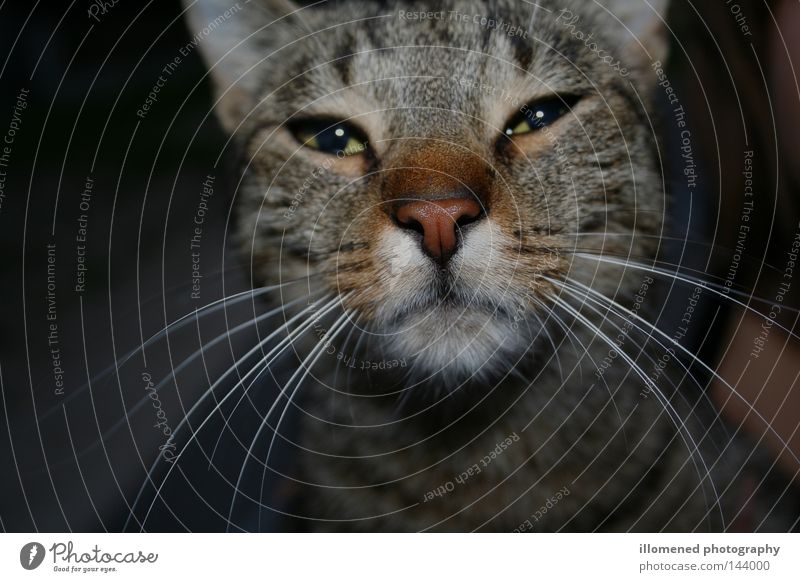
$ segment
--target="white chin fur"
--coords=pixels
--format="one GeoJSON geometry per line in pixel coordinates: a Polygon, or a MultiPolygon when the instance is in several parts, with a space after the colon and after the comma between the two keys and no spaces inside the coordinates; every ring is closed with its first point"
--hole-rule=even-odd
{"type": "Polygon", "coordinates": [[[494,315],[488,305],[508,303],[504,283],[506,279],[498,269],[501,243],[505,240],[497,227],[485,219],[467,233],[462,247],[451,261],[460,295],[466,306],[443,305],[431,285],[432,278],[436,276],[435,266],[421,251],[417,242],[408,233],[395,228],[386,229],[382,234],[377,253],[387,267],[380,282],[391,299],[382,305],[377,316],[382,337],[376,339],[391,358],[405,358],[414,362],[413,373],[424,377],[445,371],[448,378],[489,378],[512,365],[525,345],[521,330],[506,317],[494,315]],[[404,311],[410,306],[419,306],[395,323],[397,311],[404,311]]]}
{"type": "Polygon", "coordinates": [[[524,347],[520,332],[511,328],[511,322],[482,310],[437,308],[428,312],[408,316],[396,330],[390,330],[378,341],[383,341],[386,351],[390,352],[393,358],[407,358],[415,375],[425,377],[444,372],[448,378],[458,378],[459,382],[472,378],[480,380],[495,376],[514,364],[516,357],[524,347]]]}

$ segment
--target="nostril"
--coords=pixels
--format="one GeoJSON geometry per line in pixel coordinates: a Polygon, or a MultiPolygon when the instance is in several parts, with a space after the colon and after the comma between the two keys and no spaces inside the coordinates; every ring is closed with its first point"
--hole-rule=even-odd
{"type": "Polygon", "coordinates": [[[412,217],[404,216],[401,218],[397,215],[393,215],[394,221],[399,227],[404,229],[411,230],[420,234],[420,235],[424,235],[424,228],[422,223],[418,220],[412,217]]]}
{"type": "Polygon", "coordinates": [[[478,208],[477,211],[472,210],[462,215],[456,219],[456,225],[461,228],[478,221],[482,219],[485,214],[482,208],[478,208]]]}

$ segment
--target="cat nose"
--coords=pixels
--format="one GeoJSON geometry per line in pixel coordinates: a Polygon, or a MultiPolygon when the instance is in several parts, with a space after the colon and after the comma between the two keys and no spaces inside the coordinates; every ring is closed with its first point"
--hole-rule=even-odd
{"type": "Polygon", "coordinates": [[[456,252],[458,246],[459,232],[461,228],[482,218],[483,214],[481,205],[475,200],[471,198],[451,198],[440,200],[415,200],[403,203],[395,208],[394,217],[397,224],[404,229],[415,231],[422,235],[422,247],[433,258],[443,264],[456,252]]]}

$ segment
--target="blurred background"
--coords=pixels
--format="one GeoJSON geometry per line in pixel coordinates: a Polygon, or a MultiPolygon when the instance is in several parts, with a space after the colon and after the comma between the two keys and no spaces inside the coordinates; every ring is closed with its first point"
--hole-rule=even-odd
{"type": "MultiPolygon", "coordinates": [[[[247,288],[246,271],[225,251],[230,222],[230,147],[211,114],[205,71],[181,17],[182,8],[177,0],[145,3],[119,2],[102,10],[89,1],[60,6],[9,2],[0,4],[1,122],[3,135],[13,122],[16,126],[5,170],[0,222],[0,297],[0,373],[2,380],[0,447],[0,520],[5,530],[114,531],[124,528],[132,505],[154,462],[156,477],[173,467],[168,463],[155,463],[159,450],[172,451],[168,437],[211,382],[258,339],[257,325],[230,336],[224,332],[253,317],[255,306],[246,301],[205,317],[192,318],[133,357],[127,356],[172,322],[202,306],[247,288]],[[195,359],[178,375],[170,371],[194,353],[195,359]],[[156,100],[147,103],[150,92],[159,84],[156,100]],[[151,398],[162,378],[166,384],[151,398]]],[[[186,479],[182,472],[195,464],[187,450],[187,463],[173,471],[174,492],[162,491],[171,508],[155,507],[147,529],[225,530],[232,486],[204,461],[202,479],[186,479]]],[[[234,481],[244,452],[222,438],[212,465],[221,472],[228,466],[234,481]]],[[[212,418],[200,435],[207,450],[213,449],[222,427],[212,418]]],[[[235,428],[246,435],[254,420],[241,408],[235,428]]],[[[275,398],[265,380],[252,398],[275,398]]],[[[225,384],[198,411],[208,413],[225,384]]],[[[184,431],[190,435],[205,416],[200,413],[184,431]]],[[[135,518],[127,526],[140,529],[135,518]]]]}
{"type": "MultiPolygon", "coordinates": [[[[0,231],[0,528],[10,531],[61,531],[294,529],[280,475],[292,462],[282,448],[268,470],[254,462],[242,481],[257,483],[252,493],[276,511],[255,512],[231,504],[231,490],[265,405],[273,400],[281,378],[263,378],[237,416],[236,426],[224,429],[222,416],[206,416],[225,393],[226,383],[206,389],[265,333],[258,325],[226,334],[259,311],[250,297],[201,317],[191,315],[197,308],[248,289],[248,270],[230,249],[231,201],[235,185],[234,148],[213,118],[206,73],[176,1],[120,2],[81,2],[59,4],[0,2],[0,231]],[[180,466],[164,460],[187,440],[169,441],[169,435],[205,393],[185,430],[202,444],[185,448],[180,466]],[[136,352],[152,336],[188,313],[182,324],[136,352]],[[191,356],[191,361],[176,374],[174,368],[191,356]],[[171,478],[154,494],[168,471],[171,478]]],[[[800,92],[791,59],[800,57],[798,2],[753,2],[695,2],[674,1],[669,20],[674,36],[668,75],[686,113],[697,165],[696,186],[687,187],[681,130],[674,123],[673,105],[657,90],[669,179],[674,195],[672,236],[681,243],[668,252],[674,268],[730,289],[729,295],[775,321],[758,357],[750,356],[765,320],[726,300],[703,299],[701,334],[686,341],[754,405],[757,415],[720,382],[709,381],[708,390],[730,421],[770,450],[766,473],[793,498],[797,473],[800,349],[784,329],[796,329],[799,281],[785,276],[798,230],[800,92]]]]}

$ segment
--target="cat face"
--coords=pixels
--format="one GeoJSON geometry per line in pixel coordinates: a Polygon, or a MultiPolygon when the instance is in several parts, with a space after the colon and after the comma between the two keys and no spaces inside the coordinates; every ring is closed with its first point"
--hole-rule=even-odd
{"type": "Polygon", "coordinates": [[[397,2],[331,2],[302,9],[287,2],[254,1],[220,21],[228,6],[217,0],[198,3],[189,14],[198,31],[216,19],[218,25],[200,44],[210,64],[221,121],[243,146],[242,176],[235,195],[239,243],[251,262],[257,283],[267,285],[303,277],[315,292],[336,294],[385,355],[411,359],[424,374],[446,369],[452,376],[495,375],[508,362],[529,350],[557,290],[550,280],[578,280],[611,294],[628,280],[618,270],[576,257],[576,251],[602,252],[620,257],[648,255],[661,226],[665,198],[646,103],[654,80],[650,63],[664,57],[657,15],[647,4],[617,0],[602,8],[575,3],[500,1],[397,2]]]}

